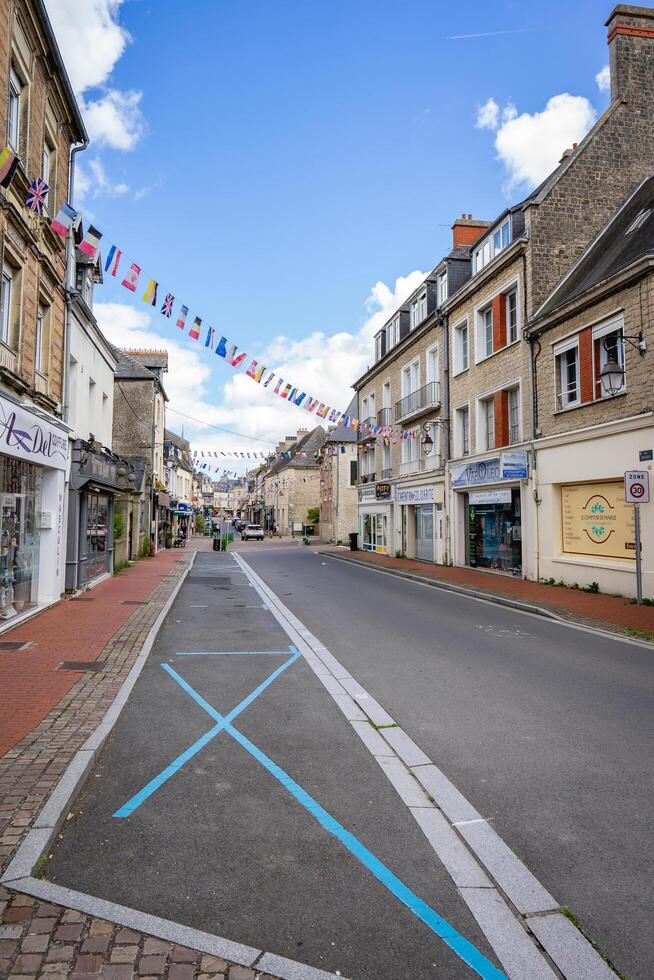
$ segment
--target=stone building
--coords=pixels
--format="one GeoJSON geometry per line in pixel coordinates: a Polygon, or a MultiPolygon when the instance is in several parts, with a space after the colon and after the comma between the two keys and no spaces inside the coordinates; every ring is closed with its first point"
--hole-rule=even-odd
{"type": "Polygon", "coordinates": [[[299,428],[295,439],[289,437],[281,443],[284,447],[267,471],[264,486],[265,530],[277,529],[279,535],[301,534],[308,522],[308,510],[320,507],[320,468],[318,459],[324,443],[325,431],[320,425],[311,430],[299,428]]]}
{"type": "Polygon", "coordinates": [[[134,559],[141,549],[157,550],[165,545],[166,537],[171,534],[170,496],[165,489],[164,454],[165,404],[168,399],[163,384],[163,374],[168,370],[168,355],[166,351],[116,350],[117,360],[114,395],[113,450],[128,460],[137,473],[141,474],[138,522],[132,517],[132,542],[128,558],[134,559]]]}
{"type": "Polygon", "coordinates": [[[190,537],[193,529],[193,485],[193,468],[190,443],[183,437],[165,428],[164,433],[164,467],[166,491],[171,499],[171,509],[172,537],[190,537]]]}
{"type": "Polygon", "coordinates": [[[0,150],[6,145],[17,161],[0,189],[0,491],[0,623],[25,616],[59,598],[64,589],[66,476],[69,464],[67,427],[61,422],[66,413],[66,254],[64,240],[50,229],[50,220],[60,205],[71,198],[72,178],[68,162],[89,142],[42,0],[0,0],[0,150]],[[49,184],[47,204],[39,215],[25,205],[30,184],[40,177],[49,184]]]}
{"type": "MultiPolygon", "coordinates": [[[[654,354],[654,175],[645,180],[610,221],[529,322],[527,332],[534,351],[534,429],[539,433],[533,444],[536,457],[532,489],[537,502],[537,565],[534,576],[587,586],[596,581],[601,591],[635,595],[634,507],[624,503],[624,474],[628,469],[648,470],[652,482],[654,439],[654,385],[652,365],[654,354]]],[[[641,505],[644,595],[654,597],[654,503],[641,505]]]]}
{"type": "MultiPolygon", "coordinates": [[[[334,427],[327,432],[320,459],[320,536],[325,541],[337,544],[348,542],[349,534],[356,531],[358,526],[358,458],[357,435],[352,429],[343,427],[334,427]]],[[[356,416],[356,397],[345,412],[349,415],[356,416]]]]}

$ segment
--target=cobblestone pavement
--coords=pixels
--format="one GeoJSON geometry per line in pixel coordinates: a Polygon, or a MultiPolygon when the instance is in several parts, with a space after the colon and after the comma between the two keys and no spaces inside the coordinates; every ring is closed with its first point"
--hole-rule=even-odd
{"type": "MultiPolygon", "coordinates": [[[[136,607],[126,620],[117,614],[118,627],[96,657],[105,664],[99,672],[85,671],[45,717],[0,759],[0,873],[3,872],[75,753],[100,723],[139,654],[148,633],[194,555],[194,541],[181,553],[163,553],[160,559],[145,559],[153,576],[147,603],[136,607]]],[[[194,950],[187,950],[70,909],[44,903],[23,894],[0,888],[0,977],[16,980],[62,980],[65,976],[80,980],[146,980],[150,978],[251,980],[265,975],[194,950]]],[[[80,620],[88,615],[86,607],[66,602],[40,615],[39,629],[53,613],[59,621],[63,609],[72,622],[67,622],[67,628],[73,635],[76,616],[80,620]]],[[[120,575],[121,589],[128,594],[139,577],[140,563],[120,575]]],[[[83,623],[77,623],[78,644],[84,643],[83,623]]],[[[209,550],[204,541],[198,540],[199,550],[209,550]]],[[[96,591],[112,586],[112,581],[99,585],[96,591]]]]}

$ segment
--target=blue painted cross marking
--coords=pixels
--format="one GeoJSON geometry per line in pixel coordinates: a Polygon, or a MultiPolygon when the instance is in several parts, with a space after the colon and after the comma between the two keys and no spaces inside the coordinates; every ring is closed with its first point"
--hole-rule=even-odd
{"type": "Polygon", "coordinates": [[[168,664],[160,665],[182,688],[217,724],[121,808],[114,813],[115,817],[127,816],[221,731],[225,731],[267,770],[321,826],[341,843],[382,885],[414,914],[483,980],[507,980],[506,975],[492,964],[480,951],[406,885],[379,859],[335,818],[329,813],[287,773],[231,724],[232,720],[286,669],[299,658],[300,654],[295,647],[289,647],[293,655],[273,673],[235,708],[225,716],[221,715],[168,664]]]}

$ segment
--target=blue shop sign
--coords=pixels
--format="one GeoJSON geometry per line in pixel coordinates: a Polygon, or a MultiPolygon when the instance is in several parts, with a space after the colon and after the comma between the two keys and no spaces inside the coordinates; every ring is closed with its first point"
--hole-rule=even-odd
{"type": "Polygon", "coordinates": [[[528,462],[526,450],[518,450],[502,452],[500,457],[501,479],[528,479],[528,462]]]}
{"type": "Polygon", "coordinates": [[[450,470],[452,487],[457,488],[496,483],[501,480],[500,457],[495,457],[475,462],[460,464],[452,464],[450,470]]]}

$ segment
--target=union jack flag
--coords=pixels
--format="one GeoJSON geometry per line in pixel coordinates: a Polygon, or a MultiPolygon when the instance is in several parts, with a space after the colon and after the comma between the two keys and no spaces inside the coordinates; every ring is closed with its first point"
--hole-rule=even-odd
{"type": "Polygon", "coordinates": [[[26,202],[27,206],[37,214],[41,214],[43,208],[46,204],[46,200],[49,188],[49,185],[41,178],[37,178],[32,183],[28,192],[26,202]]]}
{"type": "Polygon", "coordinates": [[[162,315],[170,318],[172,312],[174,300],[174,295],[169,293],[166,296],[160,311],[162,315]]]}

